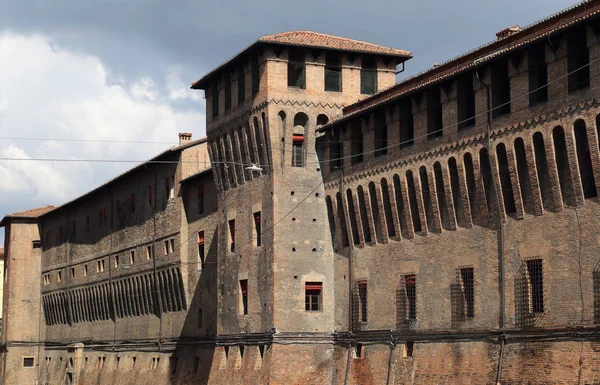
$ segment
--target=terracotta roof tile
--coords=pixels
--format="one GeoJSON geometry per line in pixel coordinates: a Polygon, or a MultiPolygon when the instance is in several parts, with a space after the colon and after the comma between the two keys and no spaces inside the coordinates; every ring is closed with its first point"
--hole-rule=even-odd
{"type": "Polygon", "coordinates": [[[6,215],[6,217],[11,218],[36,218],[54,209],[56,207],[51,205],[47,205],[45,206],[31,209],[19,212],[11,213],[6,215]]]}
{"type": "Polygon", "coordinates": [[[309,31],[291,31],[276,34],[263,36],[258,39],[258,41],[279,44],[292,45],[339,50],[357,52],[369,53],[402,57],[411,57],[411,53],[407,51],[383,46],[367,42],[326,34],[309,31]]]}
{"type": "Polygon", "coordinates": [[[391,48],[367,42],[325,34],[309,31],[290,31],[276,34],[261,36],[254,42],[234,56],[213,69],[191,85],[191,89],[203,89],[206,81],[222,69],[250,51],[259,44],[276,44],[338,50],[360,53],[368,53],[389,56],[406,59],[410,59],[412,56],[411,52],[403,50],[391,48]]]}

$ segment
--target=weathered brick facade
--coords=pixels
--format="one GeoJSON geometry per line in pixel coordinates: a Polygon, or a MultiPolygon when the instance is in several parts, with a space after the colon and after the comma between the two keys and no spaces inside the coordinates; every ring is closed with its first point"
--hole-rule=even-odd
{"type": "Polygon", "coordinates": [[[130,384],[144,382],[160,384],[293,384],[517,384],[600,383],[600,253],[598,192],[600,188],[600,53],[599,0],[589,0],[527,27],[502,30],[495,41],[394,85],[396,67],[411,57],[408,52],[312,32],[299,31],[261,37],[253,45],[191,85],[206,92],[207,139],[192,142],[189,134],[182,134],[180,145],[62,207],[7,216],[5,310],[2,371],[5,383],[130,384]],[[35,358],[33,368],[23,367],[27,356],[35,358]]]}

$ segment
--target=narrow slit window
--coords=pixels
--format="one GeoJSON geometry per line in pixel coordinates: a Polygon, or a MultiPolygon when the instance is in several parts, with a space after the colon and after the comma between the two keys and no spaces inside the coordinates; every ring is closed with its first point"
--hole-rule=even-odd
{"type": "Polygon", "coordinates": [[[235,251],[235,219],[232,219],[228,221],[229,226],[230,246],[230,251],[233,252],[235,251]]]}
{"type": "Polygon", "coordinates": [[[241,305],[241,314],[243,315],[247,315],[248,313],[248,280],[240,280],[241,305]]]}
{"type": "Polygon", "coordinates": [[[527,271],[529,291],[529,311],[532,313],[544,313],[544,298],[543,277],[542,260],[540,259],[527,260],[527,271]]]}
{"type": "Polygon", "coordinates": [[[201,271],[204,267],[205,259],[205,240],[204,231],[200,231],[198,234],[198,262],[197,269],[201,271]]]}
{"type": "Polygon", "coordinates": [[[136,199],[135,194],[131,194],[131,212],[132,214],[135,213],[136,205],[136,199]]]}
{"type": "Polygon", "coordinates": [[[152,186],[148,186],[148,204],[150,208],[152,205],[152,198],[153,200],[152,193],[152,186]]]}
{"type": "Polygon", "coordinates": [[[254,220],[254,225],[256,240],[256,246],[259,247],[262,245],[261,222],[261,213],[260,211],[253,214],[254,220]]]}
{"type": "Polygon", "coordinates": [[[358,284],[359,309],[359,321],[363,323],[368,322],[368,305],[367,301],[368,297],[367,288],[367,281],[359,281],[358,284]]]}
{"type": "Polygon", "coordinates": [[[406,310],[406,314],[407,320],[416,320],[417,311],[416,304],[416,275],[408,275],[404,277],[405,282],[406,302],[407,309],[406,310]]]}
{"type": "Polygon", "coordinates": [[[468,318],[474,318],[474,275],[473,268],[469,267],[467,268],[460,268],[460,281],[463,300],[463,306],[462,311],[463,317],[468,318]]]}
{"type": "Polygon", "coordinates": [[[331,129],[330,134],[329,140],[330,146],[330,167],[330,172],[341,169],[342,165],[343,151],[343,143],[340,137],[340,128],[336,126],[331,129]]]}

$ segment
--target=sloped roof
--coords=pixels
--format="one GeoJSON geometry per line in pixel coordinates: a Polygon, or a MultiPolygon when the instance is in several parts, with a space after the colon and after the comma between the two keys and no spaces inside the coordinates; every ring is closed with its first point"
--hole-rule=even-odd
{"type": "Polygon", "coordinates": [[[6,220],[10,218],[27,219],[32,218],[36,218],[52,210],[56,207],[51,205],[47,205],[45,206],[31,209],[19,212],[12,213],[5,215],[4,219],[0,222],[0,227],[4,225],[6,220]]]}
{"type": "Polygon", "coordinates": [[[312,48],[335,50],[349,52],[374,54],[388,56],[397,58],[408,59],[412,57],[411,53],[407,51],[383,46],[367,42],[321,33],[310,31],[301,30],[299,31],[292,31],[262,36],[246,48],[231,58],[209,72],[197,81],[192,84],[191,89],[203,89],[206,80],[229,64],[245,54],[255,47],[262,44],[274,44],[312,48]]]}

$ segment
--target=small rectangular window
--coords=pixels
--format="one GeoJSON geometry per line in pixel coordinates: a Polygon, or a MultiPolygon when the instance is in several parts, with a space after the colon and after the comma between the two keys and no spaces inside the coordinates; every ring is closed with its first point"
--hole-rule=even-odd
{"type": "Polygon", "coordinates": [[[132,356],[131,365],[132,370],[135,366],[137,357],[136,359],[135,355],[133,358],[132,356]]]}
{"type": "Polygon", "coordinates": [[[241,314],[243,315],[247,315],[248,313],[248,281],[246,280],[240,280],[241,303],[241,314]]]}
{"type": "Polygon", "coordinates": [[[131,213],[135,213],[136,205],[136,201],[135,194],[131,194],[131,213]]]}
{"type": "Polygon", "coordinates": [[[214,83],[212,87],[211,93],[212,113],[212,117],[217,117],[219,114],[219,95],[218,84],[214,83]]]}
{"type": "Polygon", "coordinates": [[[167,176],[165,183],[166,195],[167,199],[171,199],[174,198],[175,194],[174,187],[174,176],[169,176],[168,178],[167,176]]]}
{"type": "Polygon", "coordinates": [[[75,269],[76,268],[71,268],[71,278],[74,279],[76,274],[75,269]]]}
{"type": "Polygon", "coordinates": [[[360,83],[361,94],[373,94],[377,92],[377,72],[376,61],[374,57],[368,56],[364,56],[362,59],[362,65],[360,73],[360,77],[361,85],[360,83]]]}
{"type": "Polygon", "coordinates": [[[120,256],[116,255],[114,257],[114,268],[117,269],[119,268],[119,257],[120,256]]]}
{"type": "Polygon", "coordinates": [[[406,301],[406,307],[407,305],[406,314],[408,320],[416,320],[416,275],[408,275],[404,277],[405,281],[406,301]]]}
{"type": "Polygon", "coordinates": [[[153,259],[152,258],[152,246],[147,246],[146,249],[146,254],[147,260],[153,259]]]}
{"type": "Polygon", "coordinates": [[[204,214],[204,185],[200,185],[198,188],[198,214],[200,215],[204,214]]]}
{"type": "Polygon", "coordinates": [[[133,250],[130,251],[129,259],[129,263],[130,265],[134,264],[135,260],[135,251],[133,250]]]}
{"type": "Polygon", "coordinates": [[[321,309],[322,282],[305,282],[305,311],[320,311],[321,309]]]}
{"type": "Polygon", "coordinates": [[[169,254],[169,242],[170,241],[166,240],[164,242],[164,254],[165,256],[169,254]]]}
{"type": "Polygon", "coordinates": [[[231,219],[228,223],[229,225],[230,245],[230,251],[233,252],[235,251],[235,219],[231,219]]]}
{"type": "Polygon", "coordinates": [[[171,239],[170,240],[170,252],[173,253],[174,253],[175,243],[175,239],[173,238],[171,239]]]}
{"type": "Polygon", "coordinates": [[[530,313],[544,313],[544,298],[543,277],[542,260],[540,259],[527,260],[527,269],[529,292],[529,307],[530,313]]]}
{"type": "Polygon", "coordinates": [[[88,273],[88,268],[87,264],[83,266],[83,273],[84,277],[87,277],[88,273]]]}
{"type": "Polygon", "coordinates": [[[230,73],[227,71],[224,76],[224,85],[225,103],[224,108],[225,106],[225,111],[227,111],[232,108],[231,107],[232,103],[231,92],[231,82],[230,73]]]}
{"type": "Polygon", "coordinates": [[[44,274],[44,285],[48,285],[50,282],[50,278],[49,274],[44,274]]]}
{"type": "Polygon", "coordinates": [[[23,357],[23,362],[22,366],[25,368],[30,368],[34,367],[35,359],[34,357],[23,357]]]}
{"type": "Polygon", "coordinates": [[[204,231],[200,231],[198,234],[198,264],[197,269],[201,271],[204,267],[205,259],[205,242],[204,231]]]}
{"type": "Polygon", "coordinates": [[[298,50],[290,49],[288,55],[288,87],[292,87],[296,88],[305,89],[306,87],[306,73],[305,54],[303,50],[298,50]]]}
{"type": "Polygon", "coordinates": [[[293,135],[292,156],[292,167],[304,167],[304,135],[295,134],[293,135]]]}
{"type": "Polygon", "coordinates": [[[325,91],[331,91],[338,92],[342,91],[342,69],[339,54],[331,52],[326,54],[326,61],[324,75],[325,91]]]}
{"type": "Polygon", "coordinates": [[[260,247],[262,243],[261,219],[261,213],[260,211],[253,214],[254,220],[254,224],[256,239],[256,246],[260,247]]]}
{"type": "Polygon", "coordinates": [[[59,282],[59,284],[62,280],[62,271],[59,270],[57,273],[57,282],[59,282]]]}
{"type": "Polygon", "coordinates": [[[363,323],[368,321],[368,312],[367,301],[368,297],[367,288],[367,281],[358,281],[358,288],[359,310],[359,320],[363,323]]]}
{"type": "Polygon", "coordinates": [[[238,86],[238,104],[244,103],[245,99],[245,73],[243,64],[240,64],[240,66],[238,69],[238,80],[237,84],[238,86]]]}

